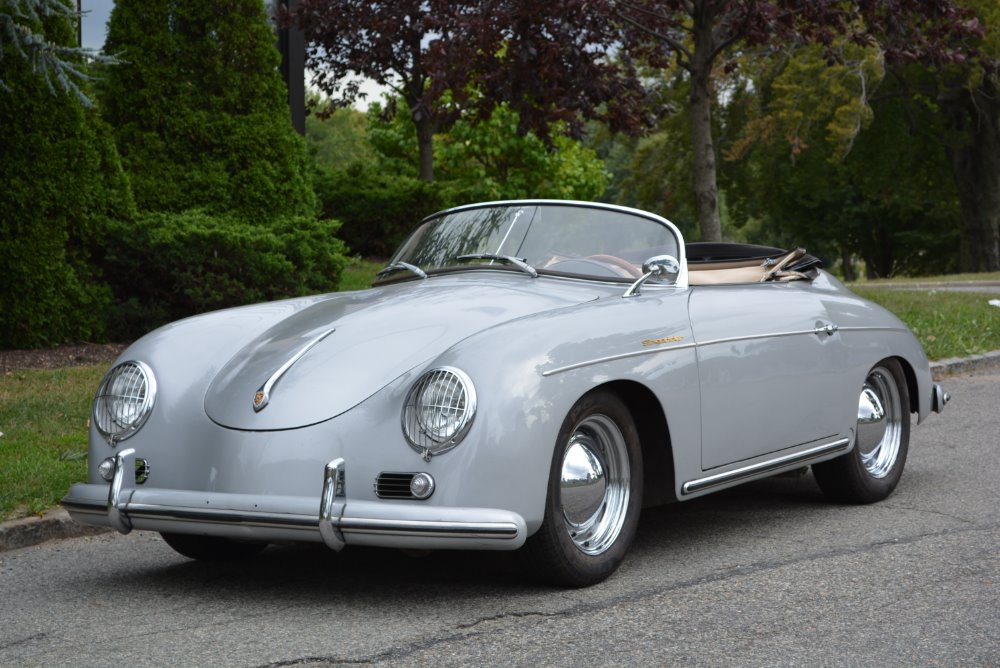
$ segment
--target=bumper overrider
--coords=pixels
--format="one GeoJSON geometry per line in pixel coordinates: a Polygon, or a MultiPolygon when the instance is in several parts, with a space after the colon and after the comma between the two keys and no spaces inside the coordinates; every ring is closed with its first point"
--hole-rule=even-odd
{"type": "Polygon", "coordinates": [[[932,389],[931,407],[934,412],[940,414],[951,398],[950,394],[946,392],[940,384],[934,382],[932,389]]]}
{"type": "Polygon", "coordinates": [[[518,513],[499,509],[431,506],[408,502],[359,501],[348,500],[345,493],[346,464],[342,458],[335,459],[325,466],[321,498],[219,493],[137,487],[135,475],[135,450],[126,448],[116,454],[113,478],[110,484],[75,484],[61,503],[75,520],[85,524],[112,527],[124,535],[135,529],[220,536],[257,541],[301,541],[322,542],[337,551],[349,544],[425,549],[478,549],[513,550],[523,545],[526,537],[526,522],[518,513]]]}

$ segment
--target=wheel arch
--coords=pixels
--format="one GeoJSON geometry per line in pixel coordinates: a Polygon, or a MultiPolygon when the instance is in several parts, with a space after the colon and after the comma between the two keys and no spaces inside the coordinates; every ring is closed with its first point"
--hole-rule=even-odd
{"type": "Polygon", "coordinates": [[[899,356],[894,356],[889,358],[898,362],[902,368],[907,386],[909,401],[909,406],[908,408],[910,413],[919,413],[920,405],[919,407],[920,392],[915,370],[911,364],[906,358],[899,356]]]}
{"type": "Polygon", "coordinates": [[[639,435],[643,459],[643,507],[657,506],[676,501],[675,490],[675,473],[672,446],[666,414],[655,394],[643,384],[629,380],[615,380],[596,387],[590,391],[603,390],[612,392],[626,404],[632,417],[639,435]]]}

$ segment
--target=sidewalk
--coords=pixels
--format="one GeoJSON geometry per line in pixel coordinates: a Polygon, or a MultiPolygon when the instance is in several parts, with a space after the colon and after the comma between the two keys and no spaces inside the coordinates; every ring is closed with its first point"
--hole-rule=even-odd
{"type": "MultiPolygon", "coordinates": [[[[66,511],[60,507],[46,512],[43,516],[20,519],[0,524],[0,552],[31,546],[50,540],[61,539],[109,532],[110,529],[82,525],[72,520],[66,511]]],[[[935,379],[944,378],[951,375],[1000,370],[1000,349],[981,355],[977,355],[965,358],[949,358],[931,363],[930,367],[935,379]]]]}

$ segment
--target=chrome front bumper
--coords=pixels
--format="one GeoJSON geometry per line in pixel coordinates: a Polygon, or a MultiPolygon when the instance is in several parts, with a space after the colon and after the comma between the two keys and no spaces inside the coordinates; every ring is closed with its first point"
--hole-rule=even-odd
{"type": "Polygon", "coordinates": [[[345,492],[345,462],[339,458],[326,465],[321,499],[310,497],[265,496],[136,487],[135,478],[135,452],[131,448],[117,452],[113,479],[110,484],[75,484],[61,503],[74,519],[85,524],[111,527],[124,534],[136,529],[220,536],[267,542],[288,540],[322,542],[336,551],[348,544],[425,549],[474,549],[513,550],[524,544],[527,524],[519,514],[499,509],[433,506],[418,502],[348,501],[345,492]]]}

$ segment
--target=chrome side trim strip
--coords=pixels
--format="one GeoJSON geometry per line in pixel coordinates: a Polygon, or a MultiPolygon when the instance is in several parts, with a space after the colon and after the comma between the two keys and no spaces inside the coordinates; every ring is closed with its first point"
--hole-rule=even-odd
{"type": "Polygon", "coordinates": [[[693,493],[734,482],[761,474],[776,471],[787,466],[800,465],[830,454],[849,451],[852,443],[849,438],[843,438],[813,448],[733,470],[689,481],[683,484],[681,490],[684,495],[693,493]]]}
{"type": "Polygon", "coordinates": [[[856,332],[879,331],[902,332],[909,331],[903,328],[884,326],[841,326],[838,331],[845,332],[856,332]]]}
{"type": "Polygon", "coordinates": [[[693,348],[698,345],[694,343],[688,343],[674,346],[650,348],[593,359],[543,371],[541,375],[545,377],[593,365],[640,356],[693,348]]]}
{"type": "Polygon", "coordinates": [[[835,325],[826,325],[819,328],[781,332],[774,332],[721,338],[667,347],[634,351],[587,360],[543,371],[541,375],[546,377],[588,366],[600,364],[638,356],[685,349],[761,339],[788,337],[793,336],[826,334],[830,336],[837,332],[880,331],[906,331],[892,327],[842,327],[835,325]]]}
{"type": "Polygon", "coordinates": [[[756,334],[721,338],[698,342],[699,347],[760,339],[776,338],[805,335],[814,335],[826,330],[819,330],[815,329],[756,334]]]}
{"type": "Polygon", "coordinates": [[[584,361],[544,371],[540,374],[545,377],[593,365],[639,356],[728,343],[758,339],[817,334],[816,329],[785,332],[758,334],[716,339],[700,342],[695,342],[673,346],[639,350],[584,361]]]}
{"type": "Polygon", "coordinates": [[[254,411],[258,412],[268,405],[271,391],[273,387],[288,370],[311,349],[335,331],[334,327],[317,336],[306,344],[271,375],[259,389],[255,394],[252,404],[254,411]]]}

